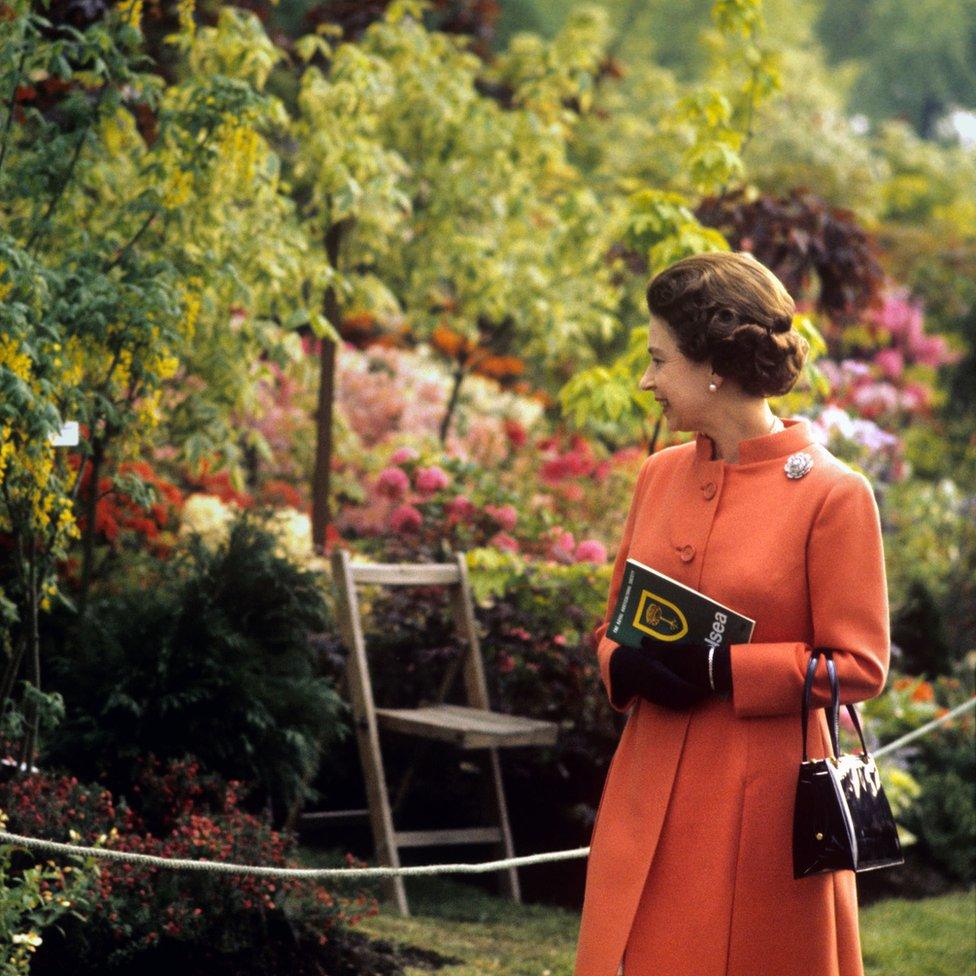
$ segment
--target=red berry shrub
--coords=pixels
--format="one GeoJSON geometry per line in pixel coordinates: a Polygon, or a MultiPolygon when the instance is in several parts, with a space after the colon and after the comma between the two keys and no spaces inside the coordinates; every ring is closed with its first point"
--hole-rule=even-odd
{"type": "MultiPolygon", "coordinates": [[[[144,954],[173,948],[174,942],[193,947],[195,958],[216,960],[237,953],[267,948],[286,933],[289,942],[325,946],[340,925],[349,925],[379,910],[375,899],[362,892],[342,897],[319,882],[175,870],[104,860],[101,865],[92,907],[83,924],[65,925],[63,939],[46,944],[36,960],[38,973],[53,971],[70,957],[73,972],[106,971],[144,954]]],[[[9,831],[57,840],[102,845],[111,849],[168,858],[220,861],[279,867],[290,867],[291,836],[273,830],[264,819],[239,809],[241,784],[203,773],[191,758],[162,765],[152,757],[144,763],[128,804],[96,784],[81,784],[74,776],[42,773],[0,784],[0,807],[9,815],[9,831]]]]}

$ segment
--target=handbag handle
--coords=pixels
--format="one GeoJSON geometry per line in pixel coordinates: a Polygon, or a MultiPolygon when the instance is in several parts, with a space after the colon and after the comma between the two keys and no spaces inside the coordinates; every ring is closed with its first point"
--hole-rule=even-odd
{"type": "MultiPolygon", "coordinates": [[[[828,718],[829,732],[834,755],[838,760],[841,754],[839,744],[839,684],[832,656],[832,649],[826,647],[813,649],[807,669],[804,683],[802,711],[803,762],[807,762],[807,734],[811,689],[818,661],[822,653],[825,660],[831,691],[831,703],[828,718]]],[[[867,761],[868,751],[857,712],[852,703],[847,703],[846,707],[859,736],[862,748],[862,757],[867,761]]]]}

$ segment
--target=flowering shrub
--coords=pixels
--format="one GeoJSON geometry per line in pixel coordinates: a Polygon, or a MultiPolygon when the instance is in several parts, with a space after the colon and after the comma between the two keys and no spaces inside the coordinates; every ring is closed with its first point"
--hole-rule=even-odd
{"type": "MultiPolygon", "coordinates": [[[[34,955],[44,943],[46,932],[69,913],[76,914],[88,907],[95,871],[93,859],[72,858],[73,864],[60,867],[53,862],[35,863],[34,856],[24,849],[8,844],[0,844],[0,971],[6,976],[25,976],[29,973],[34,955]]],[[[0,808],[0,829],[7,830],[9,826],[7,815],[0,808]]]]}
{"type": "MultiPolygon", "coordinates": [[[[292,879],[171,871],[109,861],[102,862],[83,927],[69,928],[58,950],[75,973],[89,968],[96,972],[169,943],[189,943],[209,958],[267,944],[283,921],[318,945],[326,945],[337,925],[353,924],[365,914],[375,914],[378,904],[361,892],[346,899],[320,885],[292,879]]],[[[264,820],[240,809],[240,784],[200,773],[199,764],[189,758],[162,765],[151,757],[143,763],[132,792],[132,810],[100,786],[80,784],[75,777],[41,774],[0,785],[0,803],[9,813],[11,831],[85,843],[95,840],[113,849],[170,858],[206,859],[289,867],[292,839],[271,829],[264,820]]]]}
{"type": "Polygon", "coordinates": [[[355,540],[355,547],[380,559],[442,559],[445,552],[467,550],[487,545],[531,558],[563,563],[607,561],[607,545],[617,541],[620,510],[625,510],[644,452],[628,449],[599,460],[587,440],[572,434],[565,445],[558,435],[543,439],[535,444],[536,453],[515,449],[525,445],[524,429],[511,422],[506,429],[510,440],[508,463],[495,470],[447,453],[425,453],[403,445],[387,455],[385,463],[370,480],[365,505],[344,507],[337,515],[339,531],[355,540]],[[592,524],[591,536],[578,539],[570,526],[592,524]]]}
{"type": "MultiPolygon", "coordinates": [[[[375,344],[362,351],[347,343],[341,348],[338,359],[337,408],[365,447],[371,447],[387,441],[394,435],[436,438],[448,407],[453,380],[449,372],[425,346],[409,351],[375,344]]],[[[467,376],[446,447],[460,457],[490,465],[505,459],[511,437],[506,425],[514,423],[520,428],[533,424],[541,413],[541,405],[532,399],[503,391],[497,382],[478,376],[467,376]]]]}
{"type": "MultiPolygon", "coordinates": [[[[971,709],[939,726],[888,756],[879,763],[887,790],[899,772],[911,778],[915,788],[909,790],[909,802],[899,802],[899,824],[916,838],[925,855],[939,866],[949,877],[971,885],[976,878],[976,805],[973,801],[972,784],[976,778],[976,750],[974,746],[976,719],[971,709]]],[[[973,677],[976,654],[971,653],[959,676],[939,675],[934,681],[890,670],[886,693],[862,704],[871,731],[868,744],[871,749],[892,740],[947,712],[976,694],[973,677]]]]}
{"type": "Polygon", "coordinates": [[[957,362],[961,355],[955,350],[950,349],[944,336],[925,334],[923,303],[910,297],[909,289],[889,283],[879,305],[869,308],[865,316],[866,323],[876,341],[888,343],[874,357],[874,361],[891,380],[899,380],[915,364],[935,369],[942,365],[957,362]]]}
{"type": "MultiPolygon", "coordinates": [[[[873,482],[903,480],[908,474],[902,438],[890,433],[871,420],[849,413],[835,402],[825,405],[810,422],[816,439],[839,458],[863,470],[873,482]]],[[[846,360],[842,364],[842,375],[861,376],[865,364],[846,360]]],[[[828,375],[832,374],[829,362],[822,370],[828,375]]]]}
{"type": "MultiPolygon", "coordinates": [[[[156,555],[165,556],[173,544],[172,526],[184,501],[180,488],[158,473],[152,465],[143,461],[120,462],[114,476],[100,476],[95,511],[95,541],[115,549],[127,544],[131,547],[144,548],[156,555]]],[[[81,474],[80,491],[82,497],[90,493],[92,465],[85,463],[81,474]]],[[[76,473],[83,462],[81,455],[73,452],[68,455],[68,464],[76,473]]],[[[80,531],[86,530],[86,515],[79,513],[78,522],[80,531]]]]}

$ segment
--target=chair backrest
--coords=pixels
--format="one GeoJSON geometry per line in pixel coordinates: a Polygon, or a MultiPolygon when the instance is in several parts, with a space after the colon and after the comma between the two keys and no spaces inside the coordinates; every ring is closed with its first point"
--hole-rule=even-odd
{"type": "Polygon", "coordinates": [[[456,553],[453,562],[428,564],[352,563],[348,550],[336,547],[330,557],[337,594],[337,615],[341,635],[348,651],[347,676],[354,712],[373,726],[375,709],[356,586],[366,584],[390,586],[443,586],[448,588],[456,631],[467,641],[463,652],[446,671],[435,698],[435,703],[441,703],[449,690],[459,667],[463,667],[467,703],[473,707],[489,709],[489,699],[475,621],[473,604],[464,553],[456,553]]]}

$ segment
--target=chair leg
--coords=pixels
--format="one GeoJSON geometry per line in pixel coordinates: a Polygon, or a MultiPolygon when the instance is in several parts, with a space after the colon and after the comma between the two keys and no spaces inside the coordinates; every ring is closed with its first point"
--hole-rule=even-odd
{"type": "MultiPolygon", "coordinates": [[[[366,721],[356,721],[356,732],[362,766],[364,773],[376,858],[382,866],[400,867],[399,855],[394,836],[394,830],[380,746],[375,728],[371,730],[366,721]]],[[[402,875],[382,879],[382,887],[386,898],[393,902],[401,916],[409,917],[410,913],[402,875]]]]}
{"type": "MultiPolygon", "coordinates": [[[[492,790],[495,807],[495,820],[501,831],[502,838],[498,846],[501,860],[515,856],[502,778],[500,761],[498,749],[490,746],[487,750],[491,770],[492,790]]],[[[514,866],[502,869],[501,886],[504,893],[516,903],[522,903],[518,872],[514,866]]]]}

